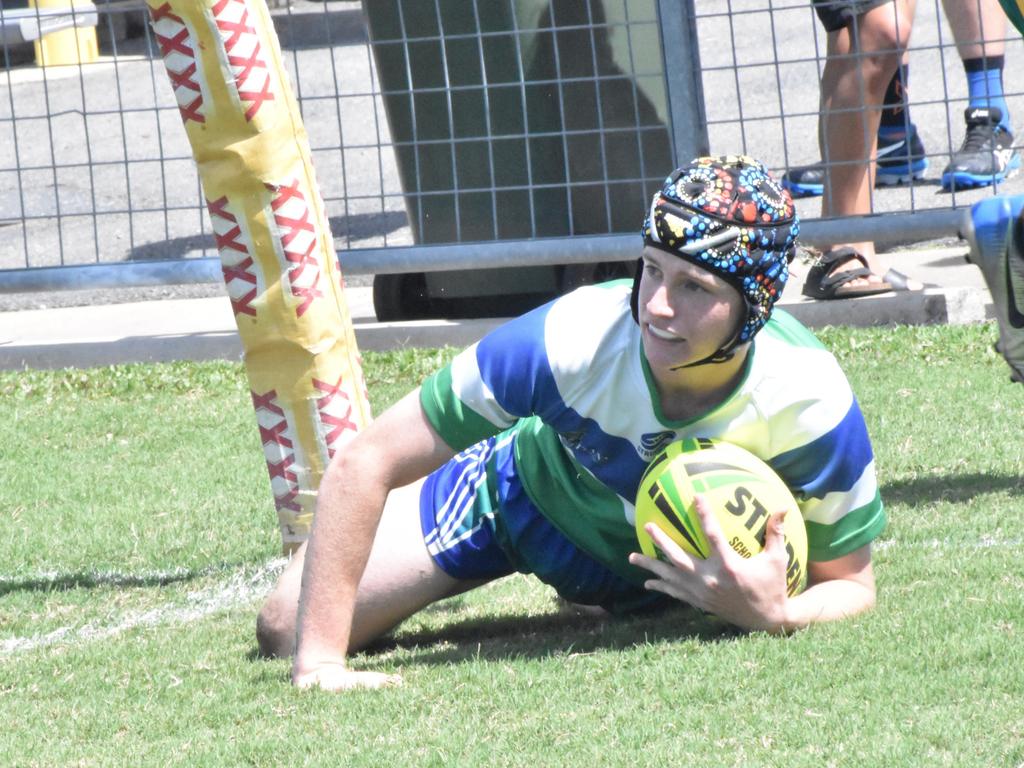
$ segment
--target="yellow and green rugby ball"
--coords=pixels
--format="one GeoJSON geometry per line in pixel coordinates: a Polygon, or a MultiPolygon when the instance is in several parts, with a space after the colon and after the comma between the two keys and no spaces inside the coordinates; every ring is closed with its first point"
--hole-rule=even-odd
{"type": "Polygon", "coordinates": [[[703,438],[694,438],[672,442],[653,459],[641,479],[635,506],[635,525],[642,553],[652,557],[661,557],[661,553],[644,529],[646,524],[654,522],[688,553],[702,559],[707,558],[709,546],[697,515],[694,500],[696,493],[705,496],[719,521],[728,543],[742,556],[748,558],[763,551],[767,520],[773,512],[785,511],[785,537],[788,556],[787,587],[790,596],[799,593],[806,585],[807,541],[805,526],[795,499],[781,479],[766,463],[748,451],[731,443],[703,438]]]}

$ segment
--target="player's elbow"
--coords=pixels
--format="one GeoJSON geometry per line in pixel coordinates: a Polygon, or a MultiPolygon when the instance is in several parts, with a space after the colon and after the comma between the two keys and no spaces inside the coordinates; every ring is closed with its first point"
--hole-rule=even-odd
{"type": "Polygon", "coordinates": [[[844,620],[870,611],[876,606],[877,594],[873,579],[868,581],[860,579],[851,580],[839,580],[839,584],[842,588],[835,591],[836,604],[833,610],[823,609],[822,620],[844,620]]]}
{"type": "Polygon", "coordinates": [[[808,587],[806,591],[788,600],[783,620],[768,630],[776,634],[786,634],[806,628],[811,625],[825,622],[842,621],[867,612],[875,607],[877,597],[874,580],[852,579],[839,578],[815,583],[808,587]]]}
{"type": "Polygon", "coordinates": [[[864,586],[864,603],[863,610],[866,611],[872,610],[876,606],[877,600],[877,590],[873,581],[870,585],[864,586]]]}
{"type": "Polygon", "coordinates": [[[421,455],[407,453],[395,447],[402,437],[383,433],[372,426],[366,432],[362,433],[333,457],[321,482],[319,496],[333,499],[356,493],[365,498],[375,498],[382,493],[381,501],[391,491],[427,474],[410,468],[423,463],[421,455]]]}

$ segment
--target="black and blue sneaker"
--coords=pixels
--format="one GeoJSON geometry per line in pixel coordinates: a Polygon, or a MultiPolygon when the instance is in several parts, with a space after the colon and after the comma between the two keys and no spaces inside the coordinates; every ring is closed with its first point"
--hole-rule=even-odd
{"type": "MultiPolygon", "coordinates": [[[[876,186],[890,186],[909,182],[923,178],[929,166],[925,149],[918,134],[916,127],[912,124],[907,135],[896,138],[889,138],[879,135],[876,155],[877,161],[875,182],[876,186]]],[[[801,197],[822,195],[825,173],[825,164],[820,162],[816,164],[795,168],[788,171],[782,176],[781,183],[794,196],[801,197]]]]}
{"type": "Polygon", "coordinates": [[[1011,380],[1024,383],[1024,194],[988,198],[974,205],[964,220],[962,235],[970,245],[969,260],[980,268],[990,292],[995,308],[1000,334],[996,348],[1011,367],[1011,380]]]}
{"type": "Polygon", "coordinates": [[[992,185],[1005,179],[1007,175],[1019,168],[1021,164],[1020,156],[1013,149],[1014,137],[1010,131],[1000,125],[1003,113],[997,107],[984,108],[969,108],[965,111],[966,129],[965,139],[959,151],[953,154],[940,180],[944,190],[973,188],[992,185]]]}
{"type": "Polygon", "coordinates": [[[915,126],[911,123],[908,133],[897,138],[887,138],[879,133],[876,153],[877,165],[875,182],[876,186],[890,186],[907,183],[924,178],[929,165],[925,149],[915,126]]]}

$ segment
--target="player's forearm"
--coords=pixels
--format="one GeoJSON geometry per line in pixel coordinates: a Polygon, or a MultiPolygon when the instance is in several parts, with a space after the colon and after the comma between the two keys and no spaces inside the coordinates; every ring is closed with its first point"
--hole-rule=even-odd
{"type": "Polygon", "coordinates": [[[357,460],[334,464],[324,478],[305,565],[299,603],[298,630],[294,675],[323,663],[343,663],[347,652],[358,585],[367,561],[387,492],[373,477],[360,468],[357,460]]]}
{"type": "Polygon", "coordinates": [[[359,583],[369,558],[382,512],[390,490],[406,485],[424,476],[455,454],[431,427],[419,403],[418,391],[414,391],[386,411],[339,454],[335,456],[321,483],[315,520],[306,560],[299,603],[298,638],[293,674],[319,664],[343,664],[348,650],[359,583]]]}
{"type": "Polygon", "coordinates": [[[812,585],[798,595],[788,600],[784,618],[774,630],[781,632],[787,632],[803,628],[815,623],[839,620],[856,615],[871,609],[876,602],[876,593],[873,585],[868,585],[852,579],[833,579],[812,585]]]}

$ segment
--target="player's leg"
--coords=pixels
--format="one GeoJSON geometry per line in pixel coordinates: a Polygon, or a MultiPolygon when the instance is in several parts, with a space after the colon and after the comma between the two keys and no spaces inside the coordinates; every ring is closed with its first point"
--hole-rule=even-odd
{"type": "MultiPolygon", "coordinates": [[[[871,191],[874,179],[874,161],[881,106],[889,83],[899,64],[909,39],[912,21],[912,5],[904,0],[897,0],[870,8],[846,26],[828,33],[828,56],[821,83],[820,140],[823,158],[830,167],[823,186],[822,215],[828,217],[864,215],[871,212],[871,191]]],[[[849,289],[869,287],[869,283],[882,283],[873,242],[844,243],[864,256],[872,275],[848,281],[845,287],[849,289]]],[[[842,272],[847,265],[836,263],[832,272],[842,272]]]]}
{"type": "MultiPolygon", "coordinates": [[[[993,299],[1000,331],[1000,340],[997,346],[1011,368],[1011,380],[1024,382],[1024,195],[984,199],[972,207],[964,234],[971,246],[970,259],[981,269],[993,299]]],[[[999,0],[1006,15],[1020,33],[1024,36],[1024,0],[999,0]]]]}
{"type": "Polygon", "coordinates": [[[1009,364],[1013,381],[1024,382],[1024,195],[994,197],[983,200],[972,207],[963,234],[970,244],[970,260],[981,269],[994,303],[1000,332],[997,348],[1009,364]]]}
{"type": "MultiPolygon", "coordinates": [[[[929,166],[927,154],[918,130],[911,116],[908,99],[909,66],[906,52],[902,61],[890,81],[885,94],[878,133],[875,185],[879,187],[909,183],[924,178],[929,166]]],[[[782,185],[797,197],[822,195],[826,168],[823,161],[814,164],[790,169],[781,177],[782,185]]]]}
{"type": "Polygon", "coordinates": [[[911,118],[908,97],[909,71],[908,55],[905,51],[902,61],[887,88],[881,113],[876,154],[876,169],[875,184],[879,187],[908,183],[924,178],[929,165],[925,149],[916,126],[911,118]]]}
{"type": "Polygon", "coordinates": [[[1003,87],[1004,56],[1007,21],[996,0],[944,0],[945,13],[954,35],[968,85],[968,105],[965,111],[965,137],[962,145],[953,155],[942,176],[942,187],[947,188],[966,188],[990,185],[1001,180],[1020,165],[1020,158],[1013,149],[1014,141],[1008,106],[1003,87]]]}
{"type": "MultiPolygon", "coordinates": [[[[464,580],[454,578],[441,569],[427,551],[421,526],[419,498],[422,481],[391,492],[385,506],[365,571],[359,585],[349,645],[350,653],[359,650],[429,604],[486,583],[487,579],[464,580]]],[[[287,656],[293,654],[296,635],[296,618],[306,544],[292,558],[258,615],[257,622],[257,637],[261,654],[269,656],[287,656]]]]}

